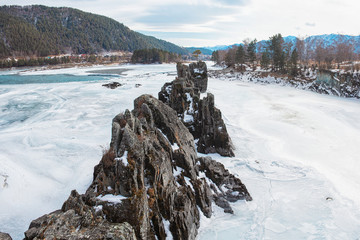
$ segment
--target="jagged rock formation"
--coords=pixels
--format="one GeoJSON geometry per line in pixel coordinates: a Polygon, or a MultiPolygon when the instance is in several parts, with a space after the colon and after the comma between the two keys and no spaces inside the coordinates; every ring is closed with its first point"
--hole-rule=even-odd
{"type": "MultiPolygon", "coordinates": [[[[104,154],[99,164],[94,167],[93,181],[85,193],[81,195],[74,190],[61,209],[34,220],[25,234],[26,239],[159,239],[165,239],[171,235],[173,239],[195,239],[200,223],[200,213],[211,218],[213,202],[224,209],[228,214],[233,212],[229,203],[239,200],[253,200],[245,187],[240,180],[226,170],[223,165],[209,158],[197,158],[193,135],[179,118],[178,112],[159,100],[149,95],[143,95],[134,100],[134,107],[132,111],[127,110],[114,118],[112,126],[112,137],[109,150],[104,154]]],[[[213,95],[208,95],[199,105],[200,119],[207,124],[217,124],[213,115],[220,114],[214,110],[213,95]],[[206,118],[211,115],[212,120],[208,122],[206,118]]],[[[197,92],[197,88],[187,88],[185,79],[180,85],[184,86],[179,91],[197,92]]]]}
{"type": "Polygon", "coordinates": [[[207,66],[205,62],[200,61],[193,63],[189,64],[189,66],[181,64],[182,63],[177,63],[177,73],[179,78],[187,79],[194,83],[194,87],[196,88],[202,93],[206,92],[207,88],[208,77],[207,72],[207,66]]]}
{"type": "Polygon", "coordinates": [[[97,204],[95,199],[91,199],[83,195],[79,195],[75,190],[73,190],[68,200],[63,205],[62,209],[43,216],[31,222],[29,230],[25,232],[25,239],[81,239],[96,240],[100,239],[119,240],[137,240],[133,229],[127,222],[119,223],[115,223],[109,222],[99,208],[93,207],[97,204]]]}
{"type": "Polygon", "coordinates": [[[205,173],[206,178],[211,180],[210,188],[212,189],[214,202],[219,206],[224,209],[225,212],[230,213],[234,213],[230,206],[228,202],[236,202],[237,200],[244,199],[250,201],[252,200],[251,196],[247,192],[246,188],[244,184],[242,184],[241,180],[230,174],[228,170],[220,163],[208,157],[204,158],[198,158],[198,169],[201,173],[205,173]],[[223,190],[225,187],[226,191],[223,190]]]}
{"type": "Polygon", "coordinates": [[[12,240],[12,239],[9,234],[0,232],[0,240],[12,240]]]}
{"type": "Polygon", "coordinates": [[[100,162],[94,169],[94,181],[83,196],[74,191],[61,209],[50,214],[33,221],[26,233],[26,239],[46,238],[85,239],[134,239],[134,231],[137,239],[165,239],[170,233],[174,239],[195,239],[199,225],[200,214],[197,205],[206,217],[211,217],[212,200],[227,212],[232,212],[228,201],[235,201],[240,199],[251,200],[250,195],[243,184],[226,170],[223,165],[208,158],[198,158],[195,150],[193,136],[179,119],[175,110],[158,100],[148,95],[142,95],[134,101],[134,110],[117,115],[113,121],[111,146],[100,162]]]}
{"type": "Polygon", "coordinates": [[[232,143],[221,115],[221,111],[214,106],[214,96],[208,92],[207,97],[200,99],[200,92],[206,92],[208,79],[207,76],[207,68],[205,63],[201,61],[197,63],[193,63],[188,66],[178,63],[177,68],[178,77],[172,83],[165,83],[158,95],[159,95],[159,99],[168,105],[176,111],[179,117],[187,127],[197,141],[197,150],[202,153],[218,153],[223,156],[234,156],[232,143]]]}

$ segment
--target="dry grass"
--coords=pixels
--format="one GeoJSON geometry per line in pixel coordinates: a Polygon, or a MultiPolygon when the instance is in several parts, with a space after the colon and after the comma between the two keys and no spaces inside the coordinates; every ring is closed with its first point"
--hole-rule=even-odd
{"type": "Polygon", "coordinates": [[[113,166],[115,159],[115,151],[111,148],[108,149],[104,148],[103,149],[103,155],[101,161],[103,164],[104,168],[107,168],[113,166]]]}

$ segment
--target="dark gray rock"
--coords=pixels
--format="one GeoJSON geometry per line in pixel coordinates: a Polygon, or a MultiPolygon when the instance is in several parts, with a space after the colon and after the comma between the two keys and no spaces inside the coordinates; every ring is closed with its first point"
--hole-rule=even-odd
{"type": "Polygon", "coordinates": [[[123,240],[137,240],[133,228],[127,223],[111,223],[101,217],[95,217],[91,215],[95,212],[88,212],[84,215],[79,215],[72,209],[65,212],[59,211],[51,213],[33,221],[31,225],[40,227],[31,227],[25,234],[25,240],[38,239],[77,239],[96,240],[100,239],[123,240]],[[91,219],[91,225],[86,226],[83,224],[83,220],[86,215],[91,219]]]}
{"type": "Polygon", "coordinates": [[[198,149],[199,152],[208,154],[209,153],[218,153],[223,156],[227,156],[231,157],[235,156],[233,150],[232,142],[228,134],[226,127],[222,118],[222,115],[220,110],[214,106],[214,94],[208,93],[206,97],[200,101],[199,105],[199,109],[197,117],[197,121],[200,123],[198,127],[201,134],[199,134],[198,149]]]}
{"type": "Polygon", "coordinates": [[[0,240],[12,240],[11,236],[9,234],[0,232],[0,240]]]}
{"type": "Polygon", "coordinates": [[[197,164],[199,172],[204,172],[206,176],[213,184],[209,185],[213,193],[213,197],[214,201],[218,206],[223,208],[225,212],[233,213],[229,203],[230,202],[234,202],[240,200],[244,200],[251,201],[252,198],[247,190],[245,185],[242,183],[240,179],[229,173],[228,169],[225,169],[224,165],[208,157],[202,157],[197,159],[198,164],[197,164]]]}
{"type": "Polygon", "coordinates": [[[134,230],[127,222],[119,223],[112,223],[107,220],[106,216],[102,210],[102,205],[96,206],[97,200],[88,198],[84,195],[79,195],[74,189],[68,199],[63,205],[62,209],[43,216],[31,222],[29,230],[25,232],[25,240],[38,239],[87,239],[91,240],[100,239],[111,239],[115,240],[136,239],[134,230]]]}
{"type": "Polygon", "coordinates": [[[199,61],[200,62],[193,63],[189,65],[189,68],[191,76],[195,86],[195,88],[198,88],[201,93],[202,93],[206,92],[207,88],[208,81],[207,66],[205,62],[199,61]]]}
{"type": "Polygon", "coordinates": [[[205,178],[199,178],[201,179],[192,180],[192,184],[194,188],[195,192],[196,202],[199,207],[206,217],[210,218],[212,214],[212,193],[208,184],[205,178]]]}
{"type": "Polygon", "coordinates": [[[182,63],[177,63],[177,70],[178,78],[186,80],[187,82],[191,82],[194,86],[194,87],[198,89],[201,93],[206,92],[207,88],[208,76],[207,71],[207,67],[205,62],[200,61],[193,63],[189,64],[189,66],[181,64],[182,63]]]}
{"type": "Polygon", "coordinates": [[[118,82],[110,82],[112,83],[103,84],[102,86],[112,89],[114,89],[123,85],[118,82]]]}
{"type": "Polygon", "coordinates": [[[207,87],[207,80],[208,82],[206,63],[199,61],[201,62],[193,63],[188,66],[178,63],[177,66],[178,77],[172,83],[165,83],[158,95],[160,100],[168,105],[176,111],[178,116],[193,135],[195,139],[199,139],[197,150],[202,153],[218,153],[223,156],[234,157],[233,146],[225,125],[222,119],[221,111],[214,106],[214,97],[212,94],[208,94],[205,98],[200,100],[200,92],[205,92],[207,87]]]}
{"type": "Polygon", "coordinates": [[[229,201],[227,201],[224,197],[220,195],[214,194],[214,201],[216,205],[224,209],[224,212],[227,213],[233,214],[233,211],[229,203],[229,201]]]}

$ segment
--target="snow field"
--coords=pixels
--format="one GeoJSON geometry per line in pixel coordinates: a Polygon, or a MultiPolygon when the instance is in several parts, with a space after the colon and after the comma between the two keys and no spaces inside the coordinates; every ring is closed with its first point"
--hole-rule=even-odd
{"type": "MultiPolygon", "coordinates": [[[[225,158],[215,154],[210,156],[220,161],[244,182],[254,200],[250,202],[241,201],[231,204],[234,211],[232,216],[214,205],[213,217],[209,220],[201,214],[201,223],[198,239],[357,239],[360,235],[360,196],[359,159],[360,109],[358,100],[338,98],[276,85],[263,85],[245,82],[209,78],[209,89],[215,96],[215,103],[222,112],[229,133],[236,148],[234,158],[225,158]]],[[[112,117],[128,108],[133,109],[133,99],[146,92],[156,96],[163,84],[174,79],[176,75],[176,66],[172,64],[158,65],[128,65],[115,67],[129,69],[119,77],[111,77],[106,81],[95,81],[42,84],[0,85],[0,231],[10,233],[14,239],[21,239],[31,220],[60,208],[73,188],[82,194],[92,182],[93,167],[101,160],[102,148],[109,146],[112,117]],[[101,86],[104,82],[117,81],[125,85],[113,90],[101,86]],[[143,84],[138,88],[134,87],[136,83],[143,84]]],[[[88,69],[47,70],[40,74],[85,74],[89,70],[113,68],[98,66],[88,69]]],[[[39,73],[22,73],[18,74],[39,74],[39,73]]]]}
{"type": "Polygon", "coordinates": [[[235,212],[234,216],[223,214],[221,208],[214,211],[215,218],[209,219],[203,217],[198,239],[357,239],[360,234],[360,218],[358,185],[360,181],[358,175],[360,163],[356,160],[359,155],[358,144],[360,112],[358,100],[338,98],[276,85],[262,85],[237,81],[209,79],[209,89],[215,96],[215,103],[221,110],[229,133],[236,148],[235,158],[225,158],[215,155],[211,157],[220,161],[233,173],[240,177],[247,187],[254,200],[250,202],[239,202],[231,204],[235,212]]]}

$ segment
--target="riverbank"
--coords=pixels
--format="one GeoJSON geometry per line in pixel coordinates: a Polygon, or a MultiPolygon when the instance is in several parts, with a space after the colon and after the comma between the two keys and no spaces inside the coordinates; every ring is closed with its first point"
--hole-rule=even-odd
{"type": "Polygon", "coordinates": [[[283,86],[291,86],[300,89],[312,91],[317,93],[350,98],[360,98],[360,71],[356,70],[352,72],[323,70],[319,70],[310,68],[299,70],[299,73],[295,77],[288,74],[275,72],[258,68],[254,71],[248,67],[243,72],[231,67],[228,68],[221,69],[214,71],[210,71],[209,75],[216,78],[231,80],[238,80],[244,82],[252,82],[260,84],[275,84],[283,86]]]}

